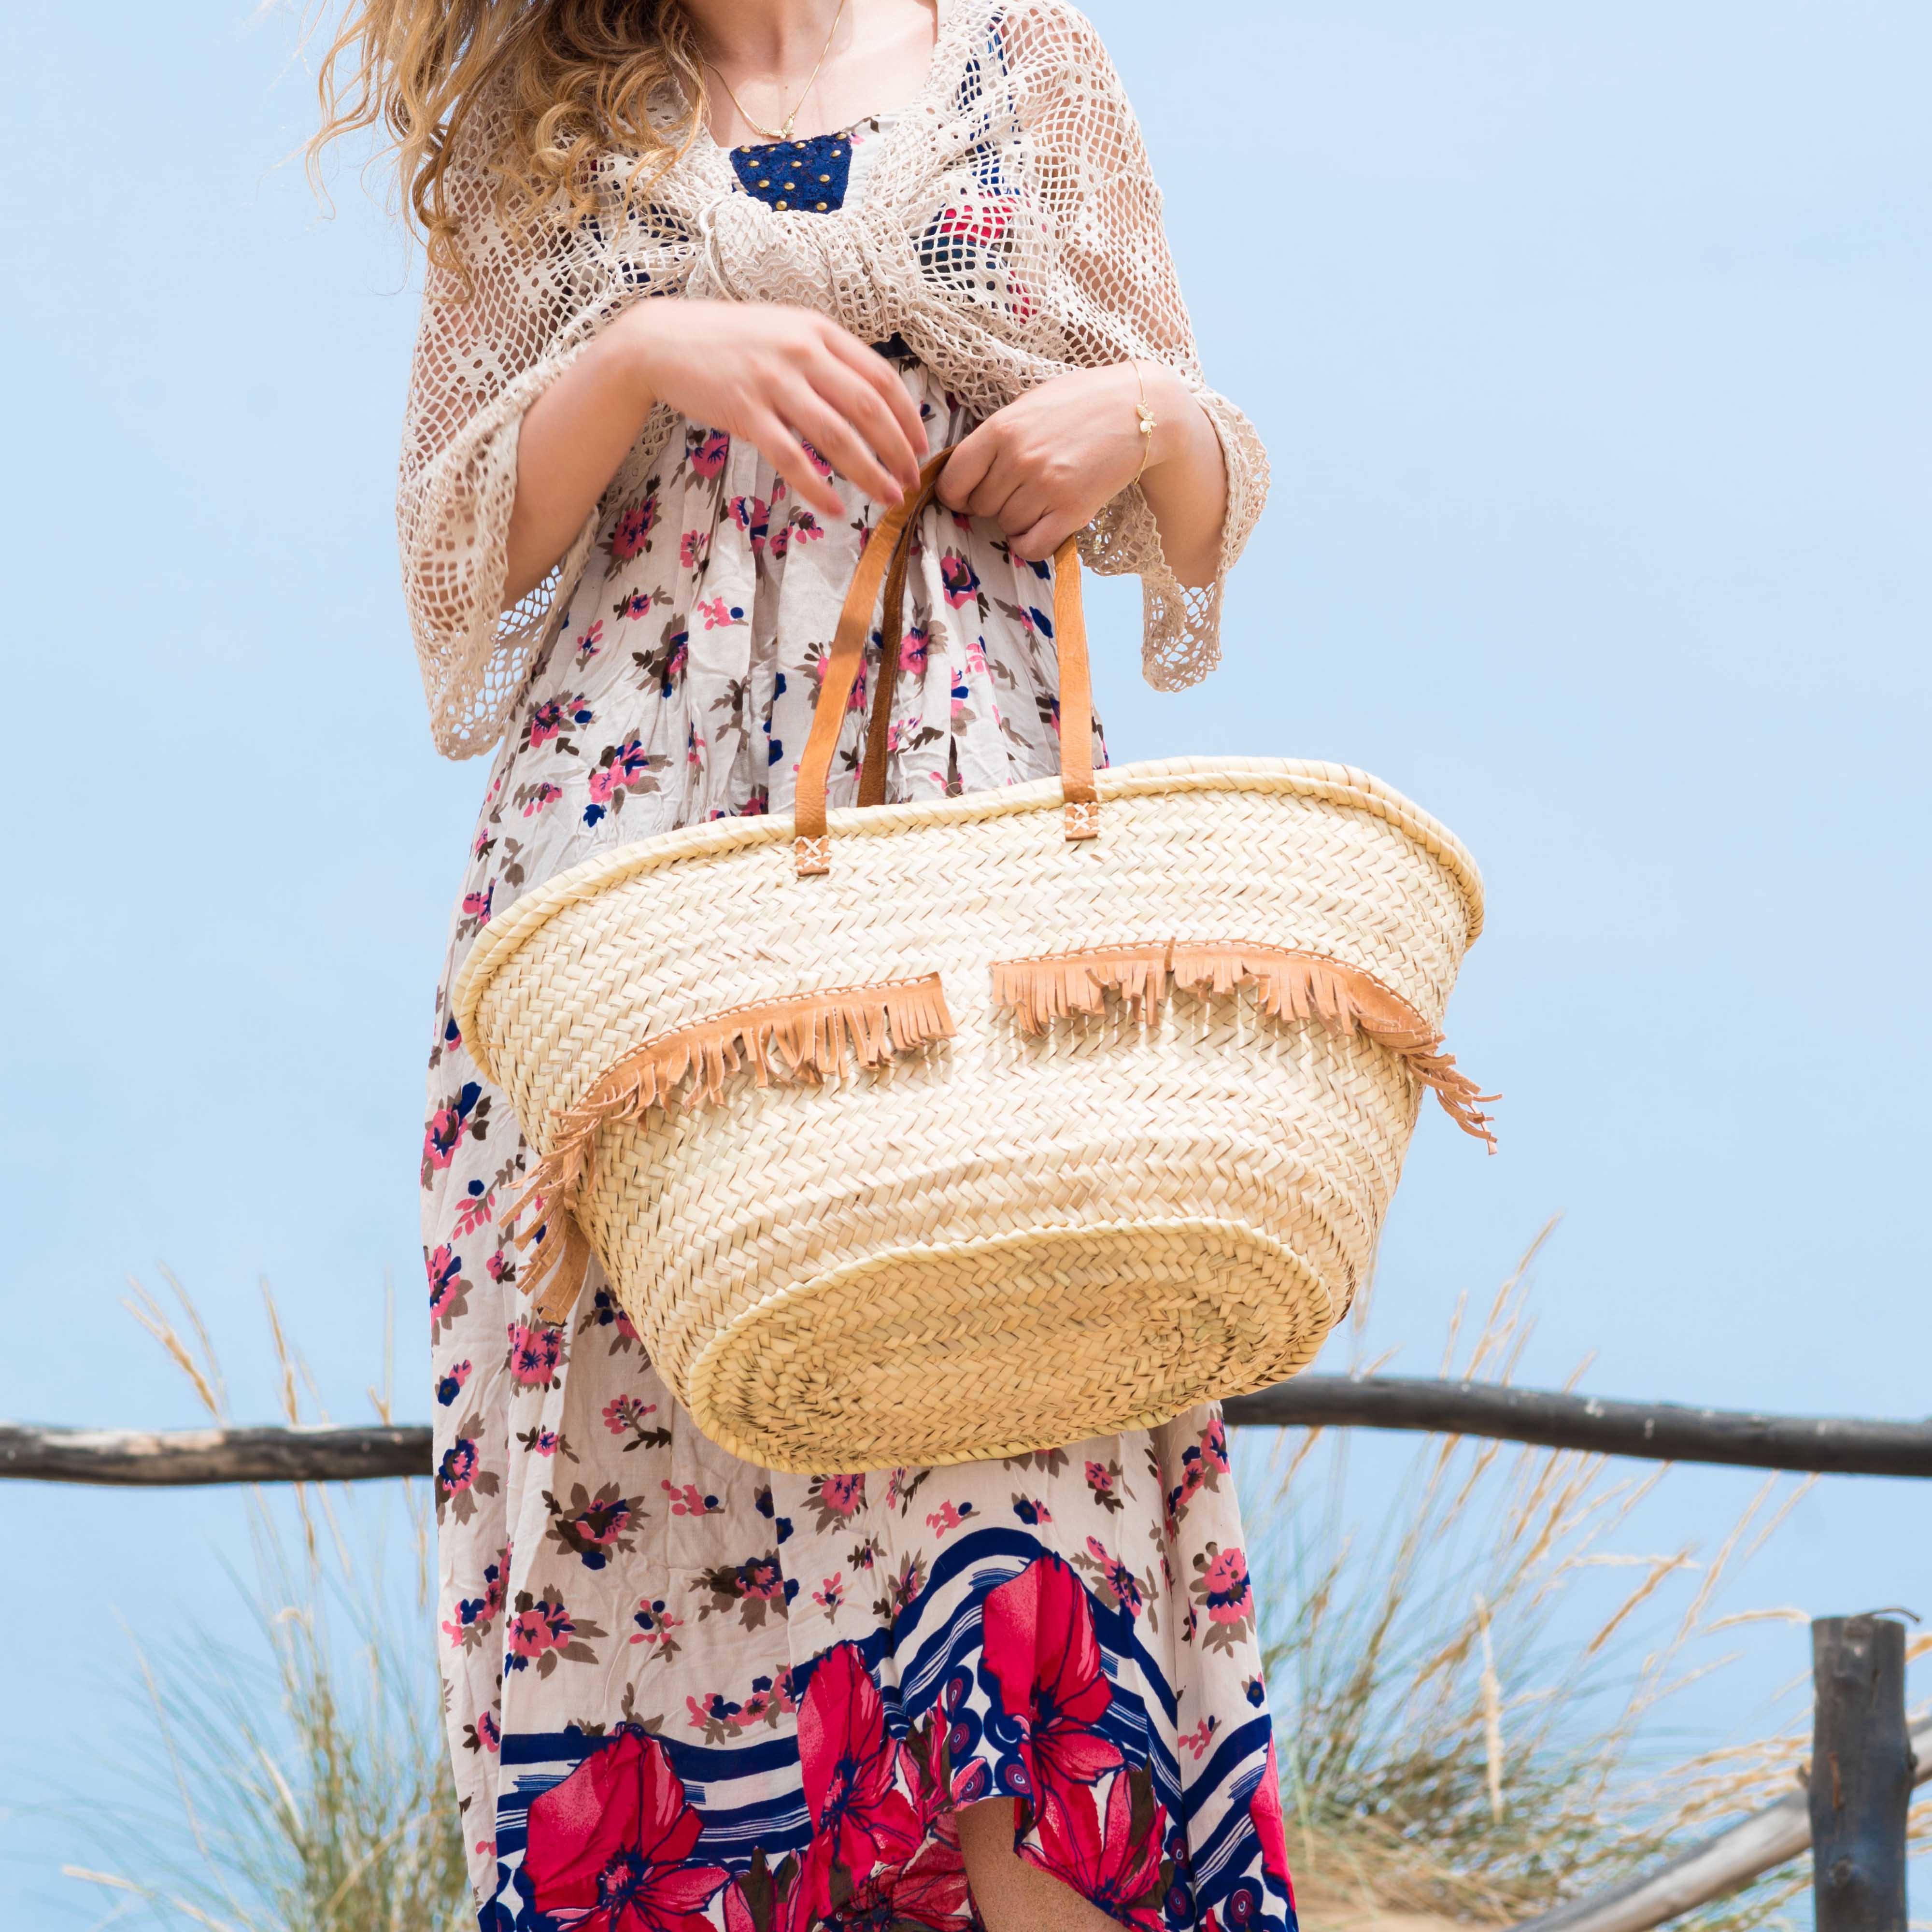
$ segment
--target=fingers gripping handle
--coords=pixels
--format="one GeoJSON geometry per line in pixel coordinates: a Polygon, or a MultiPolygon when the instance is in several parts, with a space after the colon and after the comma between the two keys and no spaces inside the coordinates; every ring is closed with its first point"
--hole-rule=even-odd
{"type": "MultiPolygon", "coordinates": [[[[795,782],[794,870],[802,878],[830,871],[826,793],[838,740],[863,666],[872,613],[884,598],[880,671],[869,720],[860,797],[862,806],[884,803],[892,693],[900,665],[904,592],[918,520],[936,496],[938,480],[950,451],[941,451],[922,466],[920,488],[882,518],[866,542],[825,665],[810,733],[795,782]]],[[[1061,773],[1067,839],[1093,838],[1099,832],[1099,807],[1094,774],[1091,682],[1081,590],[1081,567],[1075,538],[1068,538],[1055,554],[1054,628],[1059,666],[1061,773]]]]}

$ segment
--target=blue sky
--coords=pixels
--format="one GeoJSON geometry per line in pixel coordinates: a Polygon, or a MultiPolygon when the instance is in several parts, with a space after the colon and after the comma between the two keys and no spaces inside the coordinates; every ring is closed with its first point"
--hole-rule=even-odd
{"type": "MultiPolygon", "coordinates": [[[[1159,698],[1136,682],[1128,596],[1098,600],[1099,689],[1116,758],[1240,751],[1333,758],[1372,769],[1454,826],[1485,867],[1491,910],[1450,1016],[1462,1063],[1505,1093],[1496,1160],[1426,1113],[1383,1250],[1375,1333],[1425,1370],[1457,1293],[1488,1289],[1551,1213],[1566,1218],[1538,1270],[1540,1324],[1524,1374],[1631,1396],[1901,1416],[1929,1410],[1928,890],[1932,132],[1922,109],[1932,14],[1903,0],[1725,0],[1599,7],[1239,0],[1205,10],[1094,0],[1148,130],[1210,376],[1250,410],[1274,452],[1274,498],[1230,594],[1226,664],[1196,692],[1159,698]]],[[[124,1274],[174,1268],[227,1346],[244,1413],[273,1413],[256,1284],[268,1278],[344,1414],[379,1376],[385,1280],[398,1284],[405,1413],[424,1414],[414,1168],[431,988],[484,768],[434,758],[399,606],[388,505],[414,296],[409,252],[350,170],[326,220],[290,157],[310,112],[288,12],[100,2],[77,14],[15,4],[0,14],[8,157],[0,182],[9,461],[0,470],[12,860],[4,974],[5,1416],[112,1425],[191,1421],[188,1393],[116,1304],[124,1274]]],[[[80,1789],[123,1719],[128,1639],[236,1616],[212,1555],[240,1546],[235,1498],[0,1489],[7,1717],[0,1724],[0,1918],[63,1928],[92,1916],[45,1873],[68,1827],[34,1805],[50,1783],[80,1789]]],[[[1922,1485],[1838,1481],[1812,1491],[1754,1576],[1756,1599],[1822,1612],[1932,1602],[1932,1497],[1922,1485]]],[[[1653,1506],[1659,1547],[1727,1522],[1750,1479],[1682,1471],[1653,1506]]],[[[1728,1695],[1749,1700],[1804,1667],[1794,1632],[1765,1640],[1728,1695]]]]}

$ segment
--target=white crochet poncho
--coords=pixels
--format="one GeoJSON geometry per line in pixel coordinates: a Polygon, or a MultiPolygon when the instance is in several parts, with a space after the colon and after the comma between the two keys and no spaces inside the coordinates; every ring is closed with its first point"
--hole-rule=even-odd
{"type": "MultiPolygon", "coordinates": [[[[1267,457],[1248,419],[1204,384],[1162,226],[1160,195],[1120,80],[1093,26],[1065,0],[940,0],[933,65],[917,98],[892,120],[860,190],[838,212],[778,212],[742,190],[727,154],[706,136],[645,192],[626,195],[636,157],[613,152],[597,168],[595,213],[578,224],[505,218],[488,163],[502,124],[476,115],[450,164],[446,186],[467,278],[430,268],[406,412],[398,510],[405,592],[438,748],[456,758],[490,749],[576,582],[604,506],[601,505],[545,583],[506,611],[502,602],[522,416],[610,317],[644,296],[674,295],[795,303],[824,313],[870,344],[898,336],[964,404],[985,416],[1066,371],[1144,358],[1172,366],[1208,411],[1226,456],[1228,502],[1216,583],[1184,590],[1166,564],[1144,495],[1133,487],[1108,504],[1081,540],[1091,568],[1142,574],[1144,587],[1144,667],[1150,683],[1173,688],[1202,678],[1218,661],[1220,580],[1240,555],[1267,494],[1267,457]]],[[[610,487],[634,491],[664,445],[676,418],[660,406],[610,487]]]]}

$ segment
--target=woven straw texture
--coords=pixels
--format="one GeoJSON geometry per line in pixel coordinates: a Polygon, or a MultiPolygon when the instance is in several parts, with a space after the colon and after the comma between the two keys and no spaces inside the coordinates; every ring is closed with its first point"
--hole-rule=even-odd
{"type": "Polygon", "coordinates": [[[528,1137],[546,1155],[613,1069],[656,1054],[653,1096],[597,1125],[574,1213],[666,1380],[706,1434],[736,1454],[784,1470],[940,1463],[1016,1454],[1166,1420],[1197,1400],[1264,1387],[1306,1365],[1366,1276],[1432,1060],[1341,1024],[1319,986],[1339,978],[1400,1003],[1416,1044],[1433,1046],[1462,956],[1480,926],[1480,881],[1454,837],[1378,781],[1347,767],[1271,760],[1171,760],[1099,773],[1100,837],[1069,841],[1056,780],[950,800],[833,812],[830,874],[796,877],[790,821],[781,818],[694,827],[588,861],[518,903],[477,946],[456,993],[457,1021],[478,1064],[507,1090],[528,1137]],[[1246,955],[1313,956],[1317,997],[1274,1012],[1246,955]],[[1136,1000],[1131,972],[1087,974],[1060,956],[1124,952],[1156,961],[1136,1000]],[[824,994],[806,1036],[799,995],[824,994]]]}

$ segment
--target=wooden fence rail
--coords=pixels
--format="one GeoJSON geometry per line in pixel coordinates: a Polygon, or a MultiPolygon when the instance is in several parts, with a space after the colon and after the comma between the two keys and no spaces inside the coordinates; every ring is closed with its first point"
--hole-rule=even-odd
{"type": "MultiPolygon", "coordinates": [[[[1226,1405],[1228,1422],[1236,1426],[1349,1426],[1483,1437],[1651,1460],[1705,1462],[1793,1472],[1932,1478],[1932,1424],[1773,1415],[1612,1401],[1569,1393],[1419,1379],[1306,1376],[1226,1405]]],[[[142,1487],[425,1477],[432,1472],[430,1432],[427,1426],[212,1429],[174,1432],[116,1431],[0,1424],[0,1478],[142,1487]]]]}

